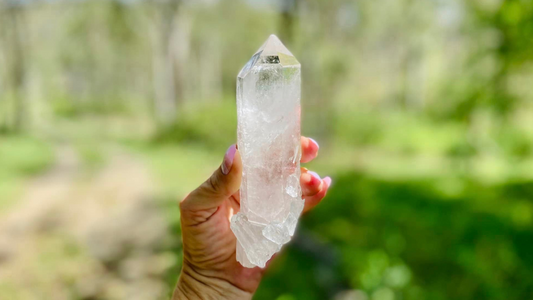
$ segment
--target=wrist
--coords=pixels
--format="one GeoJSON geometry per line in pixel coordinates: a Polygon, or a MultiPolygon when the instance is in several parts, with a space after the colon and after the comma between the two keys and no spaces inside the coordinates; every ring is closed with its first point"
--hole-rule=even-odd
{"type": "Polygon", "coordinates": [[[194,271],[191,267],[184,266],[182,270],[176,287],[173,296],[172,300],[213,299],[252,299],[252,294],[244,291],[236,287],[230,283],[224,280],[204,276],[194,271]]]}

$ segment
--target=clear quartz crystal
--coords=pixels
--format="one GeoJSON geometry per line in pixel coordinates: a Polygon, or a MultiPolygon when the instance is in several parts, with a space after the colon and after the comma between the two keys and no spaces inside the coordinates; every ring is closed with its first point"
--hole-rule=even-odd
{"type": "Polygon", "coordinates": [[[243,163],[243,175],[240,193],[240,212],[231,218],[231,228],[237,239],[237,260],[245,267],[264,267],[267,261],[289,241],[294,233],[298,219],[303,209],[304,203],[301,196],[300,181],[300,113],[301,73],[300,64],[292,54],[275,35],[271,35],[237,75],[238,147],[243,163]]]}

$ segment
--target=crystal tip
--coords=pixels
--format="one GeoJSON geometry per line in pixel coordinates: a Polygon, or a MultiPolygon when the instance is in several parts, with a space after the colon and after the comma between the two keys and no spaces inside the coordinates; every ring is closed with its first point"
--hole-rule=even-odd
{"type": "Polygon", "coordinates": [[[275,64],[280,63],[283,65],[289,65],[298,64],[298,63],[294,56],[285,46],[281,41],[275,34],[271,34],[264,43],[258,50],[256,53],[262,58],[263,63],[271,64],[275,64]]]}
{"type": "Polygon", "coordinates": [[[244,78],[254,66],[259,65],[270,65],[277,64],[283,67],[290,67],[288,68],[300,67],[300,63],[298,61],[291,52],[287,49],[276,35],[271,34],[263,44],[256,52],[248,62],[241,70],[238,75],[239,78],[244,78]]]}

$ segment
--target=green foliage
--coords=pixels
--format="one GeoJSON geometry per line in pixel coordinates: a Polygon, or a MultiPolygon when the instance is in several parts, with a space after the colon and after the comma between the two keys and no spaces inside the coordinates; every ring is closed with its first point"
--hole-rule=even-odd
{"type": "Polygon", "coordinates": [[[81,99],[75,100],[68,98],[58,97],[52,102],[52,107],[56,116],[68,118],[74,118],[85,115],[98,115],[102,116],[109,115],[124,115],[132,112],[132,108],[127,103],[126,101],[119,101],[120,97],[103,97],[98,99],[88,100],[83,100],[81,99]]]}
{"type": "Polygon", "coordinates": [[[437,188],[441,180],[428,178],[424,180],[408,181],[377,180],[358,173],[347,173],[335,177],[336,182],[327,199],[318,209],[305,217],[297,238],[257,293],[256,299],[270,299],[289,290],[302,299],[323,299],[332,297],[342,289],[360,289],[374,297],[376,293],[392,293],[395,299],[530,299],[533,295],[533,257],[530,250],[533,245],[533,205],[529,200],[533,191],[533,182],[512,182],[502,185],[488,186],[463,178],[464,186],[463,192],[453,196],[445,195],[437,188]],[[298,275],[291,275],[297,270],[298,275]]]}
{"type": "Polygon", "coordinates": [[[234,101],[221,101],[216,103],[202,104],[189,109],[185,108],[178,117],[177,121],[170,125],[163,128],[156,133],[153,140],[156,143],[169,143],[194,144],[220,151],[224,150],[232,144],[236,142],[236,118],[235,114],[236,108],[234,101]]]}

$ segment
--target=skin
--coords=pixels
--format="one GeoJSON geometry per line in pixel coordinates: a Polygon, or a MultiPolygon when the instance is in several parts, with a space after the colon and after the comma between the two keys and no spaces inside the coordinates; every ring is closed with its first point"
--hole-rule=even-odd
{"type": "MultiPolygon", "coordinates": [[[[241,181],[242,164],[239,152],[229,148],[221,167],[199,187],[188,195],[180,203],[184,261],[182,270],[172,299],[251,299],[259,284],[266,269],[256,268],[244,268],[236,259],[236,239],[230,228],[230,217],[239,211],[240,204],[239,189],[241,181]]],[[[300,181],[305,202],[304,212],[308,211],[314,207],[324,198],[331,183],[331,178],[327,177],[322,179],[315,173],[303,168],[300,181]]],[[[309,162],[317,156],[319,148],[317,143],[307,137],[301,137],[302,153],[301,163],[309,162]]]]}

